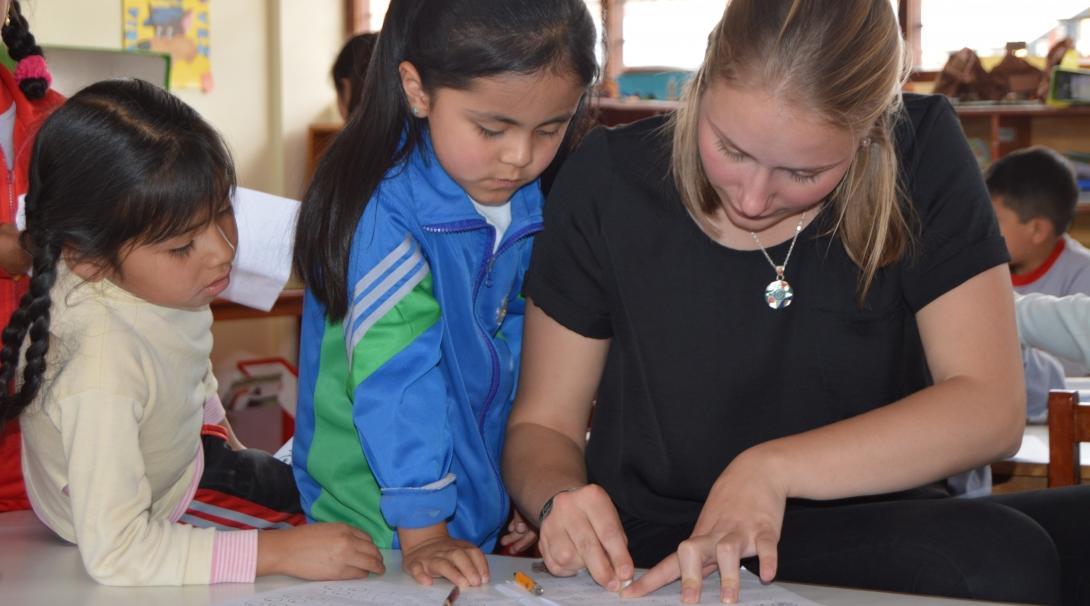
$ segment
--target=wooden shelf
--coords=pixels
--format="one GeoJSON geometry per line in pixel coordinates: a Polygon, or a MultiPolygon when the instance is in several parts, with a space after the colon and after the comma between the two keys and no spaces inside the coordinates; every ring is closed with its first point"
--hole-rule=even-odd
{"type": "Polygon", "coordinates": [[[300,288],[288,288],[283,291],[272,308],[267,312],[245,306],[223,299],[216,299],[210,305],[214,320],[219,321],[290,316],[300,317],[302,313],[304,290],[300,288]]]}
{"type": "Polygon", "coordinates": [[[1090,152],[1090,107],[1081,106],[1066,108],[1057,108],[1039,104],[970,104],[955,106],[967,137],[979,139],[987,145],[989,154],[988,161],[993,161],[1015,150],[1032,145],[1045,145],[1062,152],[1090,152]]]}
{"type": "Polygon", "coordinates": [[[1074,106],[1066,108],[1053,107],[1039,103],[984,103],[974,104],[955,104],[954,106],[959,116],[989,115],[1012,116],[1066,116],[1079,115],[1090,116],[1090,106],[1074,106]]]}

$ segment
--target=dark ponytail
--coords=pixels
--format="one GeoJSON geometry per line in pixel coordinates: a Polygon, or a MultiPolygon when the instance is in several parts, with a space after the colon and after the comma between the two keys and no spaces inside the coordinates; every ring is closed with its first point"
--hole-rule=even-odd
{"type": "Polygon", "coordinates": [[[356,110],[351,113],[344,128],[321,159],[305,194],[297,226],[294,263],[308,287],[325,306],[330,317],[341,319],[347,311],[347,262],[352,236],[366,203],[390,167],[400,162],[422,139],[423,126],[420,120],[410,118],[407,100],[401,87],[398,67],[406,54],[405,49],[417,13],[426,0],[394,0],[389,6],[364,82],[356,110]]]}
{"type": "MultiPolygon", "coordinates": [[[[28,22],[22,13],[19,0],[11,0],[10,9],[3,26],[0,30],[0,36],[7,48],[9,56],[17,62],[31,56],[39,56],[44,57],[43,52],[30,31],[28,22]]],[[[19,87],[27,99],[34,100],[42,98],[46,93],[49,87],[49,83],[45,78],[35,77],[19,79],[19,87]]]]}
{"type": "Polygon", "coordinates": [[[427,92],[443,88],[466,90],[475,79],[507,73],[531,74],[546,68],[572,74],[588,88],[597,74],[594,25],[583,0],[391,0],[366,77],[358,106],[319,164],[304,197],[297,228],[294,262],[298,271],[331,320],[343,319],[348,305],[347,268],[352,239],[365,206],[388,171],[403,161],[423,140],[427,127],[426,119],[413,118],[399,77],[399,63],[409,60],[416,68],[427,92]]]}
{"type": "Polygon", "coordinates": [[[222,138],[191,108],[160,87],[138,80],[110,80],[92,84],[71,97],[45,121],[35,138],[28,175],[28,189],[25,201],[26,228],[21,241],[34,260],[30,288],[3,331],[0,353],[0,420],[15,419],[34,399],[42,387],[49,344],[51,293],[62,257],[71,262],[89,261],[119,273],[126,246],[161,242],[189,231],[201,221],[212,222],[228,203],[235,183],[234,167],[222,138]],[[28,339],[22,385],[15,391],[20,348],[28,339]]]}

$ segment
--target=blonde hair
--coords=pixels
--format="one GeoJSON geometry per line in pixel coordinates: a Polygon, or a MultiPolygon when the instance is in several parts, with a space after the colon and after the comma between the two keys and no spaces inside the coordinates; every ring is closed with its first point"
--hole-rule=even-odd
{"type": "Polygon", "coordinates": [[[846,129],[862,141],[845,176],[826,199],[837,217],[831,233],[838,234],[849,257],[860,268],[859,299],[864,299],[878,269],[903,257],[912,240],[908,208],[900,202],[906,198],[898,180],[899,164],[892,131],[902,111],[900,91],[906,74],[904,47],[891,0],[730,0],[723,17],[710,36],[704,62],[687,86],[682,103],[673,120],[672,174],[682,199],[691,214],[708,230],[707,218],[722,206],[704,171],[697,142],[698,115],[703,94],[713,81],[766,89],[803,110],[813,111],[836,127],[846,129]]]}

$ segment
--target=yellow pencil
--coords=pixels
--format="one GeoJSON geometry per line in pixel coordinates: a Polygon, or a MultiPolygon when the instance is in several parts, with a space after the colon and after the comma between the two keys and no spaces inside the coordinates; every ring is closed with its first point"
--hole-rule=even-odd
{"type": "Polygon", "coordinates": [[[514,574],[514,581],[533,595],[541,596],[544,591],[543,587],[522,571],[516,571],[514,574]]]}

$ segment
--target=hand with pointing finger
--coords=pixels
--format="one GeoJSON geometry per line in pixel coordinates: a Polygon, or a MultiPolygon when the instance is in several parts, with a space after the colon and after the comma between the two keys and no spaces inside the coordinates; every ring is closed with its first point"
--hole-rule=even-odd
{"type": "Polygon", "coordinates": [[[756,555],[760,562],[760,577],[763,582],[772,582],[777,570],[777,550],[786,502],[787,492],[762,462],[759,455],[751,450],[740,455],[724,470],[711,489],[691,536],[679,545],[677,551],[663,560],[621,593],[621,597],[641,597],[680,578],[682,585],[682,603],[699,603],[703,578],[718,568],[721,580],[720,600],[724,603],[735,603],[739,600],[740,576],[740,560],[756,555]]]}
{"type": "Polygon", "coordinates": [[[574,490],[560,493],[553,498],[551,510],[539,530],[541,551],[549,572],[557,576],[572,576],[585,567],[596,582],[610,591],[616,592],[633,577],[635,568],[627,547],[627,540],[616,509],[607,493],[600,486],[592,484],[574,490]]]}

